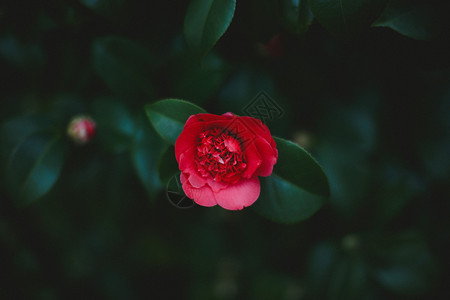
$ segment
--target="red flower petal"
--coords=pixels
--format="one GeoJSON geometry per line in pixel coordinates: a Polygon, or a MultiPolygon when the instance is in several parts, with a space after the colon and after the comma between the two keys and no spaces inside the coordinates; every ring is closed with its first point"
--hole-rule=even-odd
{"type": "Polygon", "coordinates": [[[220,191],[214,194],[215,199],[220,206],[226,209],[233,210],[238,210],[242,209],[251,205],[256,201],[259,196],[260,192],[260,186],[259,179],[256,177],[249,179],[243,179],[236,184],[228,186],[227,188],[220,191]]]}
{"type": "Polygon", "coordinates": [[[273,170],[273,167],[277,160],[278,154],[278,153],[277,149],[272,148],[272,146],[265,140],[261,139],[257,139],[255,142],[256,147],[261,155],[262,157],[262,163],[256,173],[256,175],[261,176],[270,176],[273,170]]]}
{"type": "Polygon", "coordinates": [[[180,176],[180,179],[182,183],[182,187],[187,197],[194,200],[197,204],[208,207],[215,206],[217,203],[215,199],[214,194],[209,186],[206,185],[201,188],[196,188],[191,185],[189,181],[189,177],[187,177],[183,172],[180,176]]]}

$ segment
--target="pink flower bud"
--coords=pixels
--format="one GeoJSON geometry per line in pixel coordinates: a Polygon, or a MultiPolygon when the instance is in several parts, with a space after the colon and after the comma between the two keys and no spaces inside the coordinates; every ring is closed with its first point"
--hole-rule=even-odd
{"type": "Polygon", "coordinates": [[[85,144],[91,140],[95,136],[96,132],[96,125],[94,121],[90,117],[84,116],[78,116],[73,118],[68,127],[67,132],[68,136],[77,144],[85,144]]]}

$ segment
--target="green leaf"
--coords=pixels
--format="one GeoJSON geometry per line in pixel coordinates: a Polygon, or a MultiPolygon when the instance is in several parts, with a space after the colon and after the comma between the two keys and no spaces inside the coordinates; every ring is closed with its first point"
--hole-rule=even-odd
{"type": "Polygon", "coordinates": [[[191,115],[207,112],[205,110],[187,101],[176,99],[165,99],[152,104],[145,105],[145,110],[152,124],[158,133],[167,141],[172,145],[175,145],[176,140],[182,131],[185,123],[191,115]]]}
{"type": "Polygon", "coordinates": [[[62,168],[65,156],[66,146],[60,135],[50,134],[44,134],[36,133],[28,136],[14,147],[11,152],[7,163],[5,167],[5,172],[7,185],[11,193],[20,204],[28,204],[44,196],[52,187],[58,178],[62,168]]]}
{"type": "Polygon", "coordinates": [[[125,105],[114,98],[102,97],[95,100],[92,106],[92,117],[96,122],[98,131],[96,138],[101,145],[113,153],[119,153],[128,149],[132,146],[136,127],[134,118],[125,105]]]}
{"type": "Polygon", "coordinates": [[[210,99],[219,89],[230,72],[229,67],[219,56],[212,54],[204,58],[201,65],[194,59],[193,55],[189,55],[188,52],[184,51],[183,55],[175,62],[176,64],[170,72],[173,77],[174,85],[174,95],[182,98],[195,100],[196,103],[202,103],[210,99]]]}
{"type": "Polygon", "coordinates": [[[420,40],[429,40],[438,36],[440,32],[440,22],[437,17],[437,13],[430,4],[421,2],[419,3],[414,3],[410,1],[398,0],[394,0],[389,2],[386,8],[382,14],[372,25],[374,27],[388,27],[403,35],[420,40]]]}
{"type": "Polygon", "coordinates": [[[208,52],[225,32],[231,23],[234,13],[236,2],[235,0],[192,0],[187,11],[184,23],[184,33],[188,44],[194,52],[202,56],[208,52]]]}
{"type": "Polygon", "coordinates": [[[287,29],[294,33],[298,35],[304,34],[312,23],[314,19],[314,15],[312,13],[306,0],[281,0],[282,7],[282,11],[283,19],[285,25],[287,29]]]}
{"type": "Polygon", "coordinates": [[[168,147],[159,160],[158,166],[159,174],[160,177],[163,182],[166,183],[175,175],[180,172],[178,164],[176,160],[174,147],[168,147]]]}
{"type": "Polygon", "coordinates": [[[286,223],[290,223],[303,220],[314,214],[324,203],[329,196],[329,187],[326,175],[315,159],[308,153],[300,147],[289,141],[275,137],[278,151],[278,161],[271,176],[266,178],[260,178],[261,182],[261,192],[260,197],[253,206],[261,214],[275,221],[286,223]]]}
{"type": "Polygon", "coordinates": [[[142,119],[139,127],[136,132],[131,154],[135,170],[144,186],[151,199],[155,199],[156,195],[162,189],[162,183],[158,175],[158,160],[167,148],[167,145],[159,136],[146,120],[142,119]]]}
{"type": "Polygon", "coordinates": [[[314,15],[321,25],[325,27],[329,32],[342,36],[346,36],[359,33],[364,27],[368,27],[382,11],[386,4],[387,0],[308,0],[309,5],[314,15]]]}
{"type": "Polygon", "coordinates": [[[94,69],[99,77],[102,79],[111,90],[121,96],[131,98],[152,96],[154,91],[151,85],[153,73],[156,68],[156,63],[154,59],[150,54],[148,50],[132,41],[121,37],[109,36],[111,37],[100,38],[95,40],[92,47],[93,63],[94,69]]]}
{"type": "Polygon", "coordinates": [[[305,150],[294,143],[280,138],[274,137],[279,153],[277,164],[275,165],[274,172],[281,177],[286,179],[307,192],[310,193],[325,197],[329,197],[330,193],[327,177],[325,173],[316,160],[305,150]]]}

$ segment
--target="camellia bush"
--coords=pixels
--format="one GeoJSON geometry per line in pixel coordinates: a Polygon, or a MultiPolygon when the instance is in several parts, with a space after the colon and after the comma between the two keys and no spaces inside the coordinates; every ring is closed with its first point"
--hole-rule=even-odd
{"type": "Polygon", "coordinates": [[[449,299],[450,187],[450,4],[445,0],[202,0],[168,1],[109,0],[7,1],[0,3],[0,70],[2,87],[0,117],[0,209],[1,299],[347,299],[449,299]]]}

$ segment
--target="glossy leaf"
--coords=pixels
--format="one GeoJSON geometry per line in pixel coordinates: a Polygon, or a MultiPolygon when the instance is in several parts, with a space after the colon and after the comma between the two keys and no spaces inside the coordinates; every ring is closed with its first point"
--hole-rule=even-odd
{"type": "Polygon", "coordinates": [[[310,154],[292,142],[279,138],[275,138],[279,155],[278,161],[271,176],[267,178],[260,178],[261,184],[261,192],[260,197],[253,206],[261,214],[275,221],[289,223],[300,221],[309,217],[315,213],[324,203],[329,194],[329,190],[328,181],[326,175],[320,166],[310,154]]]}
{"type": "Polygon", "coordinates": [[[142,119],[139,127],[136,132],[132,149],[132,160],[137,174],[151,199],[154,199],[162,187],[162,183],[158,175],[158,159],[163,154],[167,147],[167,145],[160,137],[145,119],[142,119]]]}
{"type": "Polygon", "coordinates": [[[438,35],[440,30],[440,22],[437,17],[437,13],[431,5],[422,2],[418,3],[415,3],[411,1],[399,0],[394,0],[389,2],[382,15],[371,25],[375,27],[388,27],[398,32],[399,33],[412,38],[420,40],[427,40],[432,39],[438,35]]]}
{"type": "Polygon", "coordinates": [[[314,15],[321,25],[323,26],[332,33],[345,36],[354,34],[360,32],[364,27],[368,27],[382,11],[386,4],[387,0],[308,0],[309,5],[314,15]]]}
{"type": "Polygon", "coordinates": [[[276,143],[279,154],[277,164],[275,165],[274,172],[281,177],[286,179],[307,192],[321,196],[328,197],[330,193],[328,183],[327,177],[323,170],[315,159],[306,151],[297,145],[290,141],[275,137],[274,139],[276,143]]]}
{"type": "Polygon", "coordinates": [[[94,41],[92,49],[93,61],[94,69],[99,77],[102,79],[111,90],[121,96],[128,97],[147,97],[153,95],[152,78],[152,74],[156,67],[156,63],[148,50],[132,41],[124,38],[113,36],[100,38],[94,41]]]}
{"type": "Polygon", "coordinates": [[[189,117],[189,116],[200,113],[205,113],[205,110],[187,101],[176,99],[166,99],[145,106],[146,113],[157,132],[167,141],[172,145],[175,145],[176,140],[182,131],[185,123],[189,117]]]}
{"type": "Polygon", "coordinates": [[[188,44],[194,52],[202,56],[208,52],[225,32],[231,23],[234,13],[236,2],[235,0],[192,0],[187,11],[184,23],[184,33],[188,44]]]}

